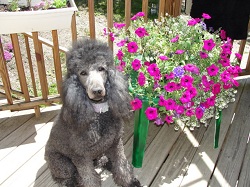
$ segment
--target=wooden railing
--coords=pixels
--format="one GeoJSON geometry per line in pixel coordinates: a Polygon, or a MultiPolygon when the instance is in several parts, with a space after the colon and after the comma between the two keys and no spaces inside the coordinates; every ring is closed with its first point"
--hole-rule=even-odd
{"type": "MultiPolygon", "coordinates": [[[[27,59],[29,66],[30,77],[32,88],[29,88],[27,82],[27,78],[25,74],[21,52],[20,53],[19,37],[16,33],[10,35],[14,49],[16,64],[19,78],[18,79],[20,83],[20,90],[13,89],[11,83],[9,76],[10,70],[7,69],[6,62],[3,55],[3,48],[0,41],[0,75],[2,79],[2,84],[0,84],[0,93],[2,92],[6,97],[8,103],[0,104],[0,110],[19,110],[31,108],[34,108],[37,116],[39,116],[40,112],[39,105],[49,105],[56,102],[60,102],[60,87],[62,80],[62,69],[61,65],[60,52],[66,53],[68,49],[59,46],[57,30],[51,31],[52,37],[52,41],[49,41],[39,36],[37,32],[29,33],[23,33],[27,55],[27,59]],[[57,93],[49,96],[49,88],[47,80],[43,50],[43,45],[50,47],[53,51],[53,57],[57,89],[57,93]],[[29,39],[34,43],[35,55],[37,63],[38,73],[38,78],[36,80],[30,52],[29,39]],[[37,86],[39,81],[40,81],[41,93],[39,97],[37,86]]],[[[159,18],[167,13],[173,16],[178,16],[181,12],[181,4],[182,0],[159,0],[159,13],[158,11],[159,18]]],[[[89,18],[89,37],[95,40],[96,36],[95,25],[94,2],[93,0],[88,0],[89,18]]],[[[107,0],[107,28],[113,28],[113,0],[107,0]]],[[[130,24],[131,12],[131,0],[125,0],[125,21],[127,28],[130,24]]],[[[75,14],[72,18],[72,26],[71,30],[72,34],[72,39],[74,42],[77,38],[76,31],[76,21],[75,14]]],[[[146,22],[149,8],[149,0],[142,0],[142,11],[145,12],[145,20],[146,22]]],[[[250,74],[250,51],[249,53],[246,64],[245,74],[250,74]]],[[[239,53],[243,54],[245,47],[247,41],[243,40],[239,49],[239,53]]],[[[108,42],[109,46],[113,49],[113,44],[109,39],[108,42]]]]}

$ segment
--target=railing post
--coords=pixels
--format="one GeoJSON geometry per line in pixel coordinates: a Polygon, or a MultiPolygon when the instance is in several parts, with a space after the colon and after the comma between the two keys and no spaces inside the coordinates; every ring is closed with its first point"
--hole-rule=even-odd
{"type": "Polygon", "coordinates": [[[159,0],[159,9],[158,20],[160,21],[162,16],[165,16],[165,0],[159,0]]]}
{"type": "MultiPolygon", "coordinates": [[[[107,0],[107,25],[109,31],[113,26],[113,0],[107,0]]],[[[109,35],[108,38],[108,43],[109,47],[113,50],[113,40],[112,42],[109,35]]]]}
{"type": "Polygon", "coordinates": [[[144,19],[145,22],[147,22],[148,14],[148,0],[143,0],[142,5],[142,12],[146,13],[145,14],[144,19]]]}
{"type": "Polygon", "coordinates": [[[89,21],[90,37],[91,39],[95,39],[95,23],[94,8],[94,0],[88,0],[89,16],[89,21]]]}
{"type": "Polygon", "coordinates": [[[125,0],[125,19],[126,29],[130,26],[131,18],[131,0],[125,0]]]}

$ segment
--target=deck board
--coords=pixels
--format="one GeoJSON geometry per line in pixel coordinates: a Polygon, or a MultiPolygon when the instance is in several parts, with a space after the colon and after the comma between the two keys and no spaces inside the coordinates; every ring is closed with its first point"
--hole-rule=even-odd
{"type": "MultiPolygon", "coordinates": [[[[152,124],[150,124],[143,166],[142,168],[135,168],[135,173],[143,185],[150,187],[163,187],[170,186],[174,187],[181,186],[186,187],[227,186],[232,186],[239,179],[238,187],[250,186],[250,148],[249,143],[246,142],[249,136],[250,126],[249,128],[250,115],[249,111],[250,107],[249,88],[250,90],[250,79],[241,80],[241,85],[238,89],[238,93],[235,102],[229,105],[229,108],[223,111],[223,117],[221,126],[219,148],[213,149],[214,129],[214,121],[213,119],[207,129],[203,127],[192,132],[187,131],[181,132],[182,131],[175,132],[172,127],[164,126],[159,128],[152,124]],[[236,113],[234,120],[231,125],[231,119],[235,111],[236,113]]],[[[34,114],[34,110],[29,110],[14,112],[5,111],[0,113],[0,187],[57,187],[51,176],[43,157],[44,153],[44,148],[56,115],[59,111],[60,106],[53,106],[42,109],[40,118],[36,118],[34,114]]],[[[124,147],[127,158],[131,161],[132,157],[133,135],[133,124],[125,122],[124,135],[124,147]]],[[[113,181],[111,174],[105,171],[101,171],[103,183],[101,187],[116,187],[113,181]]]]}
{"type": "Polygon", "coordinates": [[[242,92],[245,81],[242,81],[240,87],[239,87],[235,102],[230,104],[230,106],[222,112],[222,119],[220,132],[219,147],[216,149],[213,148],[214,134],[214,120],[212,120],[208,129],[205,133],[204,137],[201,142],[197,152],[196,153],[193,159],[181,184],[181,186],[183,186],[187,187],[191,185],[195,187],[200,187],[207,186],[207,184],[210,178],[221,149],[222,147],[223,141],[225,138],[235,109],[240,98],[241,92],[242,92]]]}
{"type": "Polygon", "coordinates": [[[236,185],[241,168],[244,157],[250,130],[250,117],[249,113],[250,107],[250,99],[249,95],[250,91],[250,78],[246,83],[239,104],[235,113],[235,116],[228,134],[227,139],[229,139],[225,143],[220,154],[220,157],[212,178],[211,179],[209,186],[213,187],[214,186],[218,186],[223,184],[223,186],[234,186],[236,185]],[[222,175],[224,180],[222,182],[216,179],[222,175]]]}

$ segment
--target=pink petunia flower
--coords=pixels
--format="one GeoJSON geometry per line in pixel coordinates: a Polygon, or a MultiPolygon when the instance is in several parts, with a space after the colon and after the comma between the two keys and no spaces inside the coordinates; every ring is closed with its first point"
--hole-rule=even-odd
{"type": "Polygon", "coordinates": [[[166,99],[165,106],[166,110],[174,110],[175,108],[176,103],[175,100],[174,100],[170,98],[168,99],[166,99]]]}
{"type": "Polygon", "coordinates": [[[137,19],[137,16],[135,15],[131,17],[132,22],[133,21],[137,19]]]}
{"type": "Polygon", "coordinates": [[[110,32],[109,35],[111,41],[113,42],[115,40],[114,33],[110,32]]]}
{"type": "Polygon", "coordinates": [[[243,59],[242,58],[242,55],[239,53],[235,53],[235,57],[239,60],[243,59]]]}
{"type": "Polygon", "coordinates": [[[186,114],[186,116],[190,117],[194,115],[194,109],[192,108],[189,109],[188,108],[185,114],[186,114]]]}
{"type": "Polygon", "coordinates": [[[5,50],[4,51],[4,57],[6,61],[10,61],[11,60],[13,56],[12,55],[9,51],[5,50]]]}
{"type": "Polygon", "coordinates": [[[211,16],[209,14],[203,13],[202,16],[204,19],[211,19],[211,16]]]}
{"type": "Polygon", "coordinates": [[[185,92],[189,92],[191,98],[192,98],[196,97],[198,93],[196,88],[192,86],[190,88],[189,86],[185,92]]]}
{"type": "Polygon", "coordinates": [[[138,46],[136,42],[130,42],[127,44],[128,52],[131,53],[136,53],[138,49],[138,46]]]}
{"type": "Polygon", "coordinates": [[[215,95],[219,94],[221,90],[220,87],[221,89],[221,85],[218,81],[218,83],[215,83],[212,88],[212,93],[215,95]]]}
{"type": "Polygon", "coordinates": [[[118,45],[116,46],[120,47],[124,46],[126,42],[126,40],[122,40],[116,44],[118,45]]]}
{"type": "Polygon", "coordinates": [[[158,102],[159,106],[165,106],[166,102],[165,98],[163,97],[165,96],[160,95],[159,97],[159,101],[158,102]]]}
{"type": "Polygon", "coordinates": [[[171,79],[175,79],[173,78],[175,77],[173,72],[169,72],[171,73],[165,75],[165,77],[167,80],[171,79]]]}
{"type": "Polygon", "coordinates": [[[206,103],[207,103],[209,107],[213,107],[215,105],[215,101],[216,97],[215,96],[211,96],[213,97],[210,97],[206,99],[206,103]]]}
{"type": "Polygon", "coordinates": [[[218,62],[224,67],[230,66],[230,60],[226,58],[227,59],[219,59],[219,61],[218,62]]]}
{"type": "Polygon", "coordinates": [[[191,26],[193,26],[197,24],[198,22],[197,23],[196,19],[192,18],[192,19],[188,21],[188,25],[191,26]]]}
{"type": "Polygon", "coordinates": [[[13,46],[11,42],[8,42],[4,44],[4,49],[11,52],[13,50],[13,46]]]}
{"type": "Polygon", "coordinates": [[[175,54],[182,54],[186,51],[184,50],[177,50],[176,49],[175,54]]]}
{"type": "Polygon", "coordinates": [[[176,90],[176,83],[174,82],[168,82],[164,87],[164,89],[168,92],[172,92],[176,90]]]}
{"type": "Polygon", "coordinates": [[[220,36],[222,40],[225,40],[227,38],[226,35],[226,31],[222,29],[221,31],[220,29],[220,36]]]}
{"type": "Polygon", "coordinates": [[[143,72],[140,72],[138,76],[138,83],[140,86],[144,86],[146,82],[146,78],[143,72]]]}
{"type": "Polygon", "coordinates": [[[182,105],[176,105],[175,108],[176,113],[179,114],[183,114],[185,110],[185,107],[182,105]]]}
{"type": "Polygon", "coordinates": [[[120,50],[119,49],[116,55],[118,59],[118,60],[122,60],[122,59],[124,55],[122,51],[120,50]]]}
{"type": "Polygon", "coordinates": [[[195,111],[195,114],[197,119],[201,119],[202,118],[204,113],[201,107],[197,107],[195,111]]]}
{"type": "Polygon", "coordinates": [[[145,15],[145,13],[143,12],[139,12],[135,15],[138,17],[144,17],[145,15]]]}
{"type": "Polygon", "coordinates": [[[183,104],[186,103],[187,103],[191,101],[191,97],[189,92],[184,92],[180,98],[180,100],[183,104]]]}
{"type": "Polygon", "coordinates": [[[188,75],[185,75],[181,78],[180,83],[182,87],[186,87],[187,88],[192,86],[194,78],[188,75]]]}
{"type": "Polygon", "coordinates": [[[137,59],[134,59],[131,64],[133,69],[136,71],[140,69],[141,65],[141,61],[137,59]]]}
{"type": "Polygon", "coordinates": [[[173,117],[172,115],[166,115],[165,120],[167,123],[168,124],[170,124],[174,122],[173,117]]]}
{"type": "Polygon", "coordinates": [[[212,64],[212,65],[206,68],[209,75],[212,76],[216,76],[219,71],[219,67],[214,64],[212,64]]]}
{"type": "Polygon", "coordinates": [[[208,40],[204,40],[203,43],[204,43],[203,48],[204,50],[211,51],[215,46],[216,45],[214,41],[212,40],[214,39],[210,39],[208,40]]]}
{"type": "Polygon", "coordinates": [[[144,38],[142,37],[147,36],[149,35],[147,32],[145,28],[141,27],[140,27],[135,30],[135,34],[140,38],[144,38]]]}
{"type": "Polygon", "coordinates": [[[164,61],[170,59],[166,56],[163,55],[159,56],[159,59],[164,61]]]}
{"type": "Polygon", "coordinates": [[[122,72],[122,70],[123,72],[126,65],[126,62],[122,61],[120,61],[120,63],[117,67],[118,70],[122,72]]]}
{"type": "Polygon", "coordinates": [[[140,99],[136,98],[130,102],[132,109],[133,110],[138,110],[142,108],[142,101],[140,99]]]}
{"type": "Polygon", "coordinates": [[[153,107],[148,107],[145,111],[146,116],[148,119],[149,120],[155,120],[158,116],[157,108],[153,107]]]}
{"type": "Polygon", "coordinates": [[[175,43],[176,41],[177,43],[179,39],[179,35],[177,35],[177,36],[171,39],[170,42],[175,43]]]}
{"type": "Polygon", "coordinates": [[[147,70],[151,77],[152,75],[153,77],[159,75],[160,74],[160,70],[157,65],[156,63],[154,63],[150,64],[147,68],[147,70]]]}
{"type": "Polygon", "coordinates": [[[200,57],[201,59],[205,59],[208,58],[208,54],[204,52],[200,51],[200,57]]]}
{"type": "Polygon", "coordinates": [[[126,26],[126,24],[124,23],[116,23],[115,21],[114,26],[114,27],[118,29],[119,30],[126,26]]]}
{"type": "Polygon", "coordinates": [[[144,63],[145,66],[149,66],[150,64],[150,62],[146,61],[144,63]]]}

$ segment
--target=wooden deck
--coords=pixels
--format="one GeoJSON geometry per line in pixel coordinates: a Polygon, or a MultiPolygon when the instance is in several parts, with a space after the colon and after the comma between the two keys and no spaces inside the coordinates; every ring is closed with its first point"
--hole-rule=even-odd
{"type": "MultiPolygon", "coordinates": [[[[172,127],[164,126],[160,128],[152,124],[150,126],[143,167],[135,170],[137,176],[144,185],[152,187],[180,186],[185,187],[202,187],[209,186],[214,187],[227,186],[250,187],[250,148],[249,140],[250,124],[250,78],[241,80],[241,85],[238,90],[237,98],[235,103],[230,104],[229,108],[223,111],[223,117],[220,134],[220,142],[218,150],[213,148],[214,125],[214,120],[211,121],[211,125],[207,128],[203,127],[192,132],[186,130],[183,132],[175,132],[172,127]]],[[[44,152],[44,147],[54,120],[60,109],[60,106],[53,106],[42,109],[40,118],[35,118],[34,110],[26,110],[18,112],[12,112],[6,111],[0,112],[0,187],[48,187],[57,186],[52,180],[43,158],[44,152]]],[[[124,139],[126,155],[131,161],[133,136],[132,135],[133,129],[132,125],[126,125],[124,139]]],[[[108,172],[102,172],[103,187],[115,187],[112,178],[108,172]]]]}

